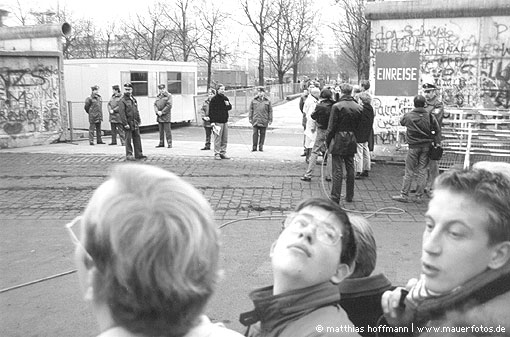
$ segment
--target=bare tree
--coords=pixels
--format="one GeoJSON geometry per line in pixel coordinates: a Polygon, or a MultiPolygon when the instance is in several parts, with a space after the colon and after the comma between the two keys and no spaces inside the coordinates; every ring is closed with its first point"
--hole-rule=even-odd
{"type": "Polygon", "coordinates": [[[250,4],[254,5],[256,11],[252,12],[248,3],[248,0],[241,0],[241,5],[251,25],[255,30],[258,35],[259,55],[259,64],[258,68],[259,72],[259,85],[264,85],[264,50],[265,36],[267,32],[276,22],[277,14],[277,10],[271,0],[250,0],[250,4]]]}
{"type": "Polygon", "coordinates": [[[370,31],[369,24],[365,17],[365,4],[366,0],[336,0],[337,5],[345,11],[345,16],[340,18],[337,22],[331,25],[332,30],[333,29],[341,51],[348,61],[357,71],[358,80],[364,78],[368,78],[369,70],[370,31]]]}
{"type": "Polygon", "coordinates": [[[186,63],[196,47],[197,41],[199,38],[199,33],[197,28],[190,18],[196,14],[192,13],[191,0],[176,0],[175,3],[176,8],[174,9],[167,6],[164,7],[164,13],[166,17],[171,23],[173,25],[174,37],[181,52],[182,60],[186,63]]]}
{"type": "Polygon", "coordinates": [[[212,65],[214,61],[227,55],[226,46],[222,46],[220,36],[223,29],[225,21],[230,17],[229,13],[222,12],[220,8],[215,6],[214,1],[207,2],[202,0],[201,6],[201,10],[197,10],[201,24],[204,33],[200,39],[196,42],[196,55],[197,59],[204,62],[207,66],[207,88],[211,87],[212,65]]]}
{"type": "Polygon", "coordinates": [[[290,13],[285,17],[287,26],[289,31],[290,47],[290,54],[292,57],[293,81],[295,83],[297,82],[298,70],[299,65],[308,54],[310,48],[314,42],[314,38],[317,33],[316,26],[315,24],[318,16],[317,11],[312,8],[313,4],[313,0],[295,0],[293,6],[289,6],[290,13]]]}
{"type": "Polygon", "coordinates": [[[165,28],[168,24],[164,20],[163,9],[161,4],[156,4],[153,8],[148,8],[148,13],[147,17],[137,14],[135,19],[124,23],[124,29],[121,38],[121,43],[123,51],[127,56],[136,59],[160,60],[164,59],[170,46],[170,41],[171,31],[165,28]]]}
{"type": "Polygon", "coordinates": [[[272,28],[268,30],[268,42],[264,48],[267,55],[277,74],[279,83],[283,84],[284,77],[287,72],[292,66],[292,58],[290,52],[290,42],[288,24],[288,17],[290,14],[290,9],[291,5],[290,0],[279,0],[276,4],[278,11],[275,19],[275,23],[272,28]]]}
{"type": "Polygon", "coordinates": [[[9,8],[11,12],[19,23],[23,26],[30,24],[30,23],[34,18],[32,13],[33,11],[23,5],[22,4],[20,0],[16,0],[16,4],[11,6],[9,8]]]}

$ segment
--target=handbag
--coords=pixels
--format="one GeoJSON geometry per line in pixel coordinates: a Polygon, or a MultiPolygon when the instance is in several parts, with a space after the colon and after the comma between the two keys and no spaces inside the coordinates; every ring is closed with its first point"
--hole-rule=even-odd
{"type": "MultiPolygon", "coordinates": [[[[433,141],[430,146],[428,155],[429,159],[434,160],[439,160],[442,158],[443,152],[443,148],[439,145],[434,142],[436,141],[433,141]]],[[[430,124],[432,130],[433,120],[432,113],[430,113],[430,124]]],[[[435,137],[434,136],[434,133],[438,131],[434,130],[434,132],[431,132],[431,138],[435,137]]]]}
{"type": "Polygon", "coordinates": [[[357,151],[357,142],[353,131],[340,131],[335,134],[334,141],[334,145],[331,152],[333,154],[348,156],[354,155],[357,151]]]}
{"type": "Polygon", "coordinates": [[[439,145],[434,144],[436,143],[432,143],[430,146],[428,155],[430,160],[439,160],[442,158],[443,152],[443,148],[439,145]]]}

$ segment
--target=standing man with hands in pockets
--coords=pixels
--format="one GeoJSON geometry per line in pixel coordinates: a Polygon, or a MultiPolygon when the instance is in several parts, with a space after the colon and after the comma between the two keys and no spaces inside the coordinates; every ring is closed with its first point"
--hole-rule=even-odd
{"type": "Polygon", "coordinates": [[[159,128],[159,134],[160,138],[159,143],[156,147],[164,147],[165,133],[167,141],[168,148],[172,148],[171,120],[172,99],[172,95],[166,90],[164,84],[158,84],[159,93],[156,98],[154,105],[154,109],[157,116],[157,120],[159,128]]]}
{"type": "Polygon", "coordinates": [[[228,111],[232,109],[232,107],[227,96],[224,95],[225,87],[222,83],[218,85],[217,93],[211,100],[209,106],[209,116],[214,135],[214,144],[215,160],[230,159],[226,154],[226,151],[228,139],[228,121],[229,115],[228,111]]]}
{"type": "Polygon", "coordinates": [[[139,126],[141,122],[140,115],[138,109],[137,100],[132,96],[133,87],[131,83],[124,84],[125,93],[119,102],[119,114],[125,131],[126,161],[144,160],[148,158],[143,155],[141,141],[139,126]],[[134,158],[133,155],[133,146],[134,148],[134,158]]]}

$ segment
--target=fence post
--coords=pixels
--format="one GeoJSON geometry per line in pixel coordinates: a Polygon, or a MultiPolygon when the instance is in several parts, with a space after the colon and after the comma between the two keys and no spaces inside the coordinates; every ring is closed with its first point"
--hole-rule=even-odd
{"type": "Polygon", "coordinates": [[[73,118],[72,107],[72,103],[71,101],[67,101],[68,107],[68,114],[70,133],[70,142],[73,142],[73,128],[74,130],[73,123],[73,118]]]}
{"type": "Polygon", "coordinates": [[[472,132],[471,123],[468,123],[468,137],[467,141],[466,152],[464,162],[464,169],[469,169],[470,165],[470,154],[472,138],[472,132]]]}

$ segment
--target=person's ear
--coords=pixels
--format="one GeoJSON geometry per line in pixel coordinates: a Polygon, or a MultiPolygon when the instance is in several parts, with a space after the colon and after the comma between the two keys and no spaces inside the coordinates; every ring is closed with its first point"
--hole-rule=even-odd
{"type": "Polygon", "coordinates": [[[506,264],[510,259],[510,241],[505,241],[497,244],[492,248],[491,260],[489,262],[488,267],[491,269],[496,269],[500,268],[506,264]]]}
{"type": "Polygon", "coordinates": [[[272,258],[275,246],[276,246],[277,241],[274,241],[271,246],[270,248],[270,252],[269,256],[272,258]]]}
{"type": "Polygon", "coordinates": [[[96,283],[95,281],[96,281],[98,271],[95,265],[92,264],[91,266],[87,266],[86,274],[85,277],[85,281],[83,297],[85,301],[89,302],[93,302],[95,298],[94,293],[95,295],[94,287],[96,283]]]}
{"type": "Polygon", "coordinates": [[[354,270],[354,262],[352,266],[342,263],[340,263],[337,268],[336,273],[330,278],[331,282],[335,284],[339,284],[339,283],[350,275],[354,270]]]}

